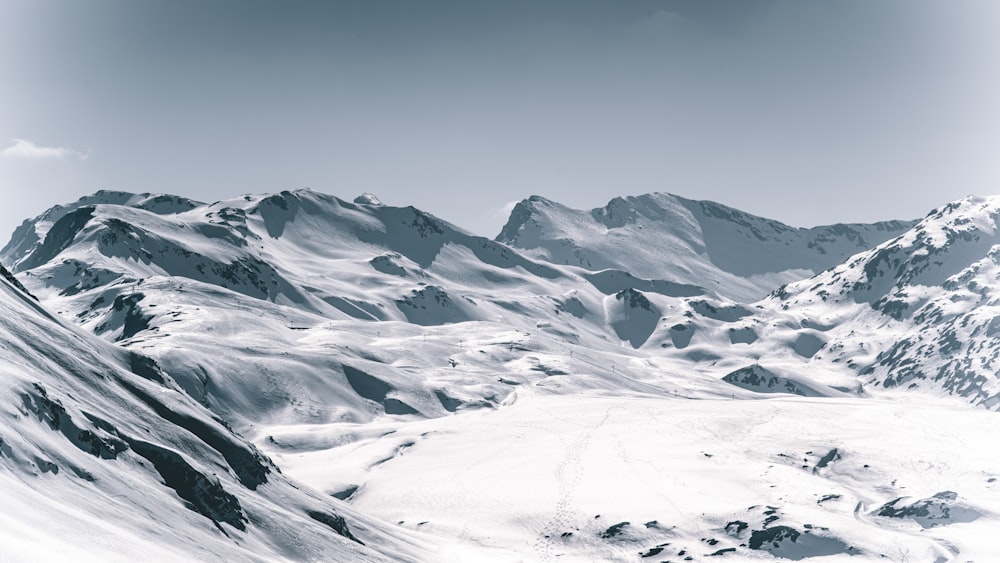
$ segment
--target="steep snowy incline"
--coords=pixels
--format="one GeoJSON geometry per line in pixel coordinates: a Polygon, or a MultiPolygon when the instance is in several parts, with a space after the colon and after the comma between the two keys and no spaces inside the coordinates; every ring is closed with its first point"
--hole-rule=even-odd
{"type": "MultiPolygon", "coordinates": [[[[630,362],[657,327],[658,312],[674,308],[685,288],[614,272],[594,273],[532,261],[500,243],[467,234],[417,209],[382,206],[368,196],[352,203],[306,190],[261,196],[247,196],[168,215],[152,213],[122,196],[122,204],[91,204],[89,198],[68,210],[46,230],[33,222],[42,238],[19,257],[20,279],[47,304],[97,334],[158,359],[188,393],[241,430],[268,423],[352,421],[366,422],[383,415],[439,416],[465,409],[496,408],[518,383],[533,382],[570,369],[595,372],[588,385],[613,390],[624,387],[613,366],[630,362]],[[580,348],[573,362],[521,358],[534,352],[570,354],[580,348]],[[481,352],[465,348],[471,334],[492,333],[481,352]],[[509,370],[518,377],[499,378],[497,370],[509,370]]],[[[651,383],[636,384],[645,393],[657,388],[651,383]]]]}
{"type": "Polygon", "coordinates": [[[4,279],[0,279],[0,387],[4,390],[0,408],[0,483],[5,505],[0,521],[5,532],[2,553],[11,560],[137,560],[156,554],[157,560],[202,561],[355,560],[359,561],[426,560],[433,544],[358,514],[353,508],[290,482],[271,461],[186,394],[156,362],[133,351],[125,350],[71,327],[49,313],[31,297],[4,279]]]}
{"type": "Polygon", "coordinates": [[[828,359],[856,367],[866,384],[888,388],[930,388],[960,395],[991,409],[1000,407],[1000,272],[1000,196],[967,198],[934,210],[910,231],[818,276],[783,287],[762,303],[769,308],[783,311],[801,320],[813,319],[828,327],[828,359]]]}
{"type": "Polygon", "coordinates": [[[13,233],[10,240],[0,252],[4,264],[14,271],[21,271],[20,262],[42,242],[51,228],[58,220],[82,207],[94,205],[109,204],[127,206],[144,209],[157,214],[174,214],[193,209],[202,204],[182,197],[162,194],[152,194],[148,193],[136,194],[118,191],[102,190],[92,195],[83,197],[70,205],[55,205],[36,218],[25,220],[13,233]]]}
{"type": "Polygon", "coordinates": [[[525,259],[501,244],[468,234],[413,207],[395,208],[367,202],[352,203],[307,190],[263,196],[249,196],[207,205],[180,205],[172,197],[100,193],[67,206],[59,206],[22,226],[0,257],[44,286],[65,296],[117,283],[132,283],[157,276],[193,280],[330,318],[378,320],[407,320],[421,324],[497,318],[497,307],[480,308],[460,296],[464,288],[518,286],[529,293],[540,294],[538,283],[551,284],[565,275],[550,266],[525,259]],[[169,212],[151,202],[174,201],[169,212]],[[451,295],[440,287],[443,280],[458,294],[451,295]]]}
{"type": "Polygon", "coordinates": [[[900,234],[913,225],[913,221],[891,221],[872,224],[840,224],[807,229],[790,227],[779,222],[755,216],[710,201],[695,201],[664,193],[655,193],[639,196],[613,199],[604,207],[586,211],[574,210],[535,195],[517,204],[496,240],[520,249],[535,257],[555,263],[578,266],[591,270],[618,269],[640,277],[703,287],[718,296],[748,302],[761,298],[780,285],[807,277],[837,264],[850,256],[900,234]]]}
{"type": "Polygon", "coordinates": [[[1000,196],[967,198],[934,210],[909,231],[812,278],[783,286],[761,301],[746,307],[712,308],[689,298],[680,308],[665,310],[658,329],[648,338],[645,349],[662,346],[662,355],[681,361],[694,361],[701,369],[737,387],[765,393],[788,392],[810,396],[820,383],[852,394],[886,396],[919,390],[932,395],[951,394],[992,410],[1000,409],[1000,270],[1000,196]]]}

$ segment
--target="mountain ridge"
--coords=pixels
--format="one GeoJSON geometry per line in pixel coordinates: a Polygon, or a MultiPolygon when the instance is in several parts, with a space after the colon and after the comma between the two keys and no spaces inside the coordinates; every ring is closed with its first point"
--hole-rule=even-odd
{"type": "MultiPolygon", "coordinates": [[[[385,206],[369,193],[350,202],[306,189],[189,205],[164,196],[104,193],[32,219],[0,257],[18,264],[12,277],[41,301],[2,282],[27,307],[75,330],[100,353],[65,345],[70,365],[110,362],[145,419],[163,421],[164,440],[106,430],[137,417],[119,404],[103,407],[119,419],[104,427],[73,409],[69,427],[40,441],[35,472],[67,467],[63,440],[85,430],[98,437],[97,457],[119,451],[113,437],[150,464],[136,477],[155,504],[236,535],[259,535],[263,553],[300,560],[303,550],[355,549],[346,559],[479,560],[638,560],[667,551],[682,556],[893,558],[900,546],[916,558],[983,557],[1000,507],[992,458],[954,442],[989,443],[997,401],[995,278],[1000,280],[997,198],[970,199],[945,206],[894,236],[905,224],[801,230],[723,207],[660,194],[618,199],[588,215],[537,197],[526,201],[549,212],[511,220],[538,227],[537,238],[594,258],[589,265],[563,264],[542,252],[475,236],[414,207],[385,206]],[[366,546],[320,537],[293,550],[268,539],[282,527],[257,524],[278,489],[298,482],[352,505],[299,503],[291,521],[348,532],[366,546]],[[763,256],[756,268],[797,267],[748,277],[727,270],[719,246],[743,262],[788,247],[787,256],[763,256]],[[168,477],[152,478],[155,467],[191,467],[203,499],[168,477]],[[817,274],[807,267],[871,241],[868,230],[886,239],[817,274]],[[671,259],[633,272],[628,265],[653,254],[671,259]],[[726,296],[755,295],[768,286],[768,296],[747,303],[726,296]],[[224,472],[216,486],[207,469],[224,472]],[[909,470],[898,459],[922,460],[909,470]],[[186,441],[172,442],[178,424],[186,441]],[[745,279],[735,290],[721,282],[745,279]]],[[[71,410],[90,395],[43,384],[50,401],[71,410]]],[[[44,393],[23,386],[33,412],[50,412],[44,393]]],[[[18,505],[53,502],[30,489],[18,488],[18,505]]],[[[4,352],[15,367],[28,344],[4,352]]],[[[16,311],[0,327],[22,332],[16,311]]],[[[208,556],[232,553],[207,540],[208,556]]],[[[145,542],[164,541],[160,533],[139,531],[145,542]]]]}
{"type": "Polygon", "coordinates": [[[0,409],[4,429],[0,438],[0,483],[11,509],[23,522],[4,522],[7,529],[22,529],[20,537],[5,536],[5,554],[18,560],[46,559],[56,554],[87,559],[135,557],[154,551],[164,560],[240,559],[249,561],[292,560],[314,557],[375,561],[421,558],[420,540],[391,532],[382,524],[292,482],[255,446],[234,433],[222,420],[190,398],[171,376],[150,358],[97,339],[52,314],[9,280],[0,278],[0,340],[0,377],[9,398],[0,409]],[[45,525],[24,525],[45,518],[45,525]]]}
{"type": "Polygon", "coordinates": [[[642,277],[689,284],[700,282],[718,296],[748,302],[763,297],[776,287],[832,267],[851,255],[901,233],[916,221],[885,221],[872,224],[839,224],[806,228],[795,228],[776,221],[755,216],[714,202],[692,200],[664,193],[654,193],[645,195],[613,198],[606,206],[586,211],[575,210],[538,196],[533,196],[518,203],[496,239],[551,262],[578,266],[594,270],[614,268],[642,277]],[[665,256],[676,263],[664,264],[665,256]]]}
{"type": "MultiPolygon", "coordinates": [[[[783,309],[808,311],[825,302],[855,304],[871,311],[866,316],[880,317],[898,326],[882,335],[867,334],[869,345],[879,341],[882,351],[869,363],[859,371],[872,385],[921,387],[933,382],[964,396],[973,396],[975,402],[993,410],[1000,404],[1000,366],[992,350],[1000,348],[1000,340],[994,319],[999,312],[1000,296],[994,284],[1000,273],[1000,197],[969,197],[933,210],[909,232],[856,256],[849,262],[812,278],[781,288],[766,300],[783,309]]],[[[841,346],[859,347],[859,338],[844,334],[841,346]]]]}

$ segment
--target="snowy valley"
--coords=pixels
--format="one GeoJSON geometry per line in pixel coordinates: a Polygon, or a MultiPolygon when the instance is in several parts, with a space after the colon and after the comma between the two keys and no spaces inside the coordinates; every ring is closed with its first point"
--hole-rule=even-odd
{"type": "Polygon", "coordinates": [[[496,240],[474,235],[416,208],[385,206],[368,193],[350,202],[309,189],[204,203],[169,195],[102,191],[23,222],[0,253],[4,400],[0,436],[0,479],[10,507],[1,517],[6,531],[0,559],[165,560],[413,561],[992,561],[1000,556],[1000,452],[1000,322],[1000,197],[970,197],[935,209],[920,220],[796,228],[718,204],[659,193],[614,199],[603,208],[581,211],[535,196],[518,203],[496,240]]]}

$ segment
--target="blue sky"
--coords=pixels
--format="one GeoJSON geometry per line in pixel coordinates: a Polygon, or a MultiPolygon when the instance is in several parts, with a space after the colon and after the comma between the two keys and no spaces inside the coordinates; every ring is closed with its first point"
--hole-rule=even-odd
{"type": "Polygon", "coordinates": [[[100,189],[174,193],[205,201],[306,186],[349,199],[368,190],[389,204],[413,204],[479,234],[496,235],[510,203],[536,193],[582,209],[602,205],[613,196],[662,191],[720,202],[796,225],[919,217],[935,206],[971,193],[1000,193],[1000,4],[989,0],[861,0],[427,1],[264,1],[0,0],[0,190],[9,196],[0,211],[0,239],[26,217],[100,189]]]}

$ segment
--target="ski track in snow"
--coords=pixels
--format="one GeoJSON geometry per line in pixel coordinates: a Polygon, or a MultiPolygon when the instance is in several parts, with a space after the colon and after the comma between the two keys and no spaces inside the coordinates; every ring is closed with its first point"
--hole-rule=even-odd
{"type": "Polygon", "coordinates": [[[605,424],[610,416],[611,407],[598,422],[585,428],[573,442],[567,446],[565,455],[553,472],[558,486],[557,499],[551,519],[542,527],[540,536],[533,546],[540,558],[545,561],[553,561],[555,556],[556,535],[568,532],[571,524],[571,517],[578,513],[573,508],[574,495],[586,468],[579,462],[590,445],[593,434],[605,424]]]}

